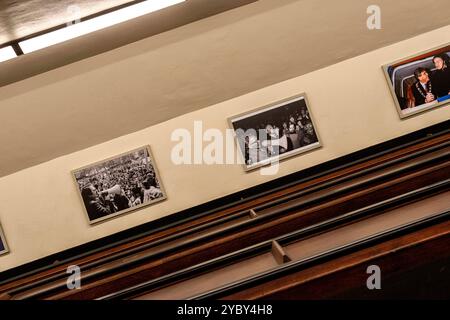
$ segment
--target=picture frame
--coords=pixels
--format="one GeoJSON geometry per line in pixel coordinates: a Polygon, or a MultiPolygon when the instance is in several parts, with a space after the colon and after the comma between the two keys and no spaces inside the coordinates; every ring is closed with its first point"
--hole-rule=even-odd
{"type": "Polygon", "coordinates": [[[447,80],[450,73],[450,42],[442,45],[395,61],[381,66],[400,118],[403,119],[429,110],[433,110],[450,104],[450,80],[447,80]],[[438,64],[434,62],[440,56],[446,57],[441,59],[447,67],[438,70],[438,64]],[[415,76],[415,72],[423,78],[427,74],[430,81],[426,82],[422,78],[423,83],[415,76]],[[426,98],[430,92],[434,97],[426,98]],[[426,70],[420,72],[420,67],[426,70]],[[448,86],[446,94],[443,93],[448,86]]]}
{"type": "Polygon", "coordinates": [[[244,171],[248,172],[258,168],[308,152],[323,146],[317,129],[317,125],[315,121],[305,92],[286,98],[228,118],[229,127],[234,131],[238,151],[242,160],[244,171]],[[249,135],[244,134],[249,131],[256,131],[257,138],[254,132],[249,135]],[[278,148],[278,152],[273,152],[273,147],[278,148]],[[258,149],[252,155],[250,150],[258,149]],[[265,136],[264,129],[267,133],[267,140],[265,136]],[[268,155],[264,159],[264,154],[268,155]]]}
{"type": "Polygon", "coordinates": [[[120,154],[82,167],[71,171],[72,177],[75,183],[82,206],[90,224],[94,224],[134,211],[141,209],[167,199],[167,195],[157,168],[149,144],[120,154]]]}
{"type": "Polygon", "coordinates": [[[6,240],[1,224],[0,225],[0,256],[5,254],[9,253],[9,248],[7,244],[6,240]]]}

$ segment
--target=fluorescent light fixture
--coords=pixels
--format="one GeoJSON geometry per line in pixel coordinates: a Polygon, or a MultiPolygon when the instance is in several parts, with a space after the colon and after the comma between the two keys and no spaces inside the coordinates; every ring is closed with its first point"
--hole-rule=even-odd
{"type": "Polygon", "coordinates": [[[0,49],[0,62],[1,62],[12,59],[13,58],[17,57],[17,56],[14,50],[11,46],[9,46],[0,49]]]}
{"type": "Polygon", "coordinates": [[[187,0],[147,0],[100,16],[60,29],[20,42],[19,44],[22,50],[26,54],[56,44],[111,26],[167,7],[186,1],[187,0]]]}

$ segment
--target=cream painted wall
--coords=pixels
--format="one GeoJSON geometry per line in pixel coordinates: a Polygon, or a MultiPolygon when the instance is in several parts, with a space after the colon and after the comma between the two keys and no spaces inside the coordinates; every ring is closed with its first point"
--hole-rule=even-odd
{"type": "Polygon", "coordinates": [[[446,107],[427,112],[405,120],[400,120],[382,72],[381,65],[445,43],[449,41],[450,25],[402,42],[362,55],[328,67],[206,108],[78,152],[67,155],[4,177],[0,179],[0,218],[11,252],[0,257],[0,271],[5,270],[34,260],[159,218],[170,214],[303,169],[378,143],[394,138],[450,118],[450,107],[446,107]],[[240,165],[174,165],[170,160],[171,148],[176,144],[170,141],[171,132],[178,128],[186,128],[193,132],[193,121],[202,119],[204,129],[211,128],[227,129],[227,117],[301,93],[306,91],[324,148],[281,162],[279,174],[273,176],[261,176],[258,170],[246,174],[240,165]],[[169,199],[160,203],[93,226],[89,225],[70,174],[71,170],[141,146],[150,144],[169,199]]]}

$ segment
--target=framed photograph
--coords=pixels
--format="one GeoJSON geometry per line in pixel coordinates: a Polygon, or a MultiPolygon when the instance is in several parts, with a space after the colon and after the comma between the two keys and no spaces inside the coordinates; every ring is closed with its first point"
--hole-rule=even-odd
{"type": "Polygon", "coordinates": [[[383,66],[383,70],[396,105],[400,117],[403,118],[428,110],[442,107],[450,103],[450,43],[442,46],[399,60],[383,66]]]}
{"type": "Polygon", "coordinates": [[[154,161],[149,146],[145,146],[125,153],[72,171],[72,175],[74,179],[85,211],[91,224],[99,222],[131,211],[136,210],[166,199],[166,195],[154,161]]]}
{"type": "Polygon", "coordinates": [[[282,100],[272,104],[232,117],[228,119],[230,127],[234,130],[239,151],[242,157],[244,164],[244,169],[247,171],[315,149],[320,147],[321,144],[316,125],[310,110],[306,96],[303,92],[302,94],[282,100]]]}
{"type": "Polygon", "coordinates": [[[9,251],[6,241],[1,225],[0,226],[0,255],[2,255],[8,253],[9,251]]]}

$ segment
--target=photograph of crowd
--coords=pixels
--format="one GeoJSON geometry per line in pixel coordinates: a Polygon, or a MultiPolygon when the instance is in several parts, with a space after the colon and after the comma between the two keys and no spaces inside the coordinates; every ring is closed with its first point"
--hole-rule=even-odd
{"type": "Polygon", "coordinates": [[[271,162],[276,159],[278,160],[299,154],[321,146],[313,119],[307,104],[306,96],[303,94],[298,96],[231,118],[229,121],[235,132],[239,147],[245,162],[245,169],[249,170],[271,162]]]}
{"type": "Polygon", "coordinates": [[[166,197],[158,173],[151,155],[149,147],[143,147],[101,162],[78,169],[72,172],[87,214],[91,223],[95,222],[134,210],[165,199],[166,197]]]}
{"type": "Polygon", "coordinates": [[[0,224],[0,255],[4,254],[8,252],[8,248],[7,247],[5,238],[0,224]]]}
{"type": "Polygon", "coordinates": [[[450,102],[450,44],[445,46],[398,61],[383,67],[388,83],[396,104],[399,113],[402,118],[422,111],[446,105],[450,102]]]}

